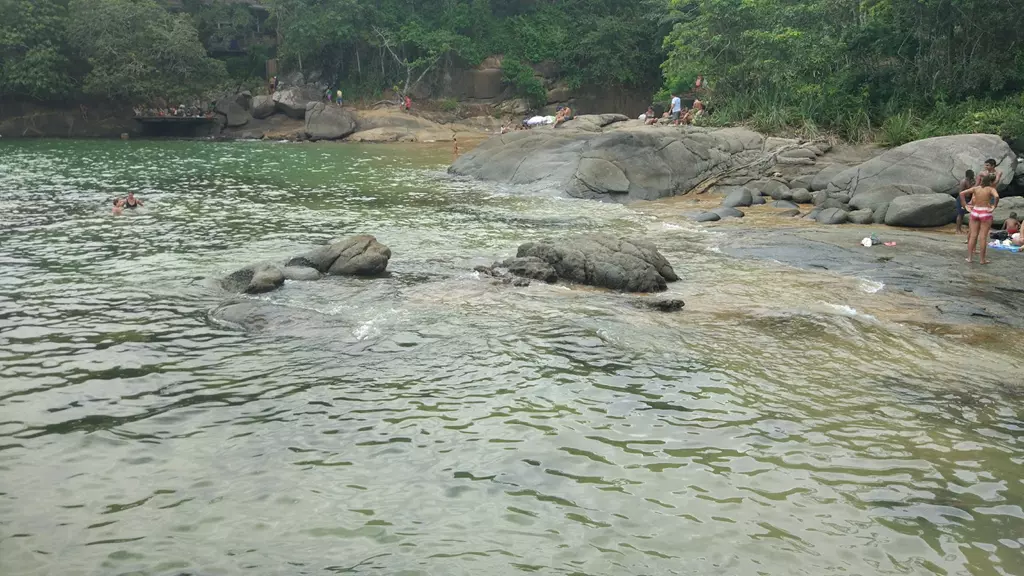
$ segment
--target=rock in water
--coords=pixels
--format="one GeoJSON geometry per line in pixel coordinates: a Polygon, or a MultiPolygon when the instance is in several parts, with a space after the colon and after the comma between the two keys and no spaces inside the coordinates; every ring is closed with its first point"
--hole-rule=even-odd
{"type": "Polygon", "coordinates": [[[812,195],[810,191],[804,188],[797,188],[792,190],[791,199],[794,203],[803,204],[810,204],[813,199],[812,195]]]}
{"type": "Polygon", "coordinates": [[[283,276],[288,280],[299,281],[310,281],[319,279],[321,275],[319,271],[311,267],[305,267],[287,266],[282,269],[283,276]]]}
{"type": "Polygon", "coordinates": [[[713,222],[721,220],[721,216],[714,212],[704,212],[695,217],[696,222],[713,222]]]}
{"type": "Polygon", "coordinates": [[[770,207],[790,210],[791,209],[797,209],[800,207],[792,201],[784,200],[779,200],[772,203],[770,207]]]}
{"type": "Polygon", "coordinates": [[[743,218],[746,214],[740,210],[735,208],[725,207],[720,207],[710,211],[718,215],[723,219],[728,218],[743,218]]]}
{"type": "Polygon", "coordinates": [[[722,206],[730,208],[741,207],[747,207],[753,204],[753,196],[750,190],[746,188],[740,188],[729,193],[722,202],[722,206]]]}
{"type": "Polygon", "coordinates": [[[853,198],[864,192],[884,186],[913,184],[926,187],[934,192],[951,194],[958,192],[959,181],[967,169],[979,170],[985,160],[989,158],[995,159],[1003,176],[998,188],[1004,188],[1011,183],[1017,163],[1016,157],[1008,145],[998,136],[987,134],[966,134],[930,138],[909,143],[890,150],[866,162],[838,173],[831,179],[830,184],[841,190],[848,191],[853,198]]]}
{"type": "Polygon", "coordinates": [[[555,283],[558,279],[558,275],[554,267],[544,260],[534,257],[518,257],[509,259],[501,263],[500,267],[507,269],[509,273],[520,277],[538,280],[548,283],[555,283]]]}
{"type": "Polygon", "coordinates": [[[638,308],[642,308],[665,312],[674,312],[682,309],[685,305],[684,301],[680,299],[664,298],[655,298],[641,297],[635,299],[632,304],[638,308]]]}
{"type": "Polygon", "coordinates": [[[264,119],[274,114],[276,110],[274,101],[272,96],[268,95],[258,95],[253,98],[251,104],[251,115],[257,119],[264,119]]]}
{"type": "Polygon", "coordinates": [[[247,110],[237,103],[236,98],[224,98],[215,103],[215,112],[226,117],[226,125],[229,127],[235,127],[242,126],[248,123],[251,117],[247,110]]]}
{"type": "Polygon", "coordinates": [[[956,202],[950,194],[932,194],[919,194],[899,197],[892,200],[889,205],[885,218],[885,224],[892,226],[919,227],[932,227],[943,226],[956,220],[956,202]]]}
{"type": "Polygon", "coordinates": [[[678,277],[669,263],[652,244],[640,240],[620,239],[605,234],[594,234],[569,237],[557,240],[527,243],[518,247],[517,258],[537,258],[549,264],[555,271],[559,278],[573,282],[629,292],[655,292],[667,290],[667,282],[677,281],[678,277]]]}
{"type": "Polygon", "coordinates": [[[256,264],[238,270],[222,280],[222,286],[227,290],[252,294],[258,294],[273,291],[284,284],[285,277],[281,269],[272,264],[256,264]]]}
{"type": "Polygon", "coordinates": [[[356,128],[356,120],[350,111],[336,105],[321,102],[314,105],[305,114],[305,131],[310,140],[333,140],[342,138],[354,132],[356,128]]]}
{"type": "Polygon", "coordinates": [[[283,88],[277,91],[273,95],[273,100],[277,110],[295,119],[304,119],[308,104],[319,102],[320,98],[320,92],[311,87],[296,87],[283,88]]]}
{"type": "Polygon", "coordinates": [[[391,256],[390,249],[377,241],[375,237],[367,235],[360,235],[347,238],[321,247],[302,255],[293,258],[287,262],[286,266],[308,267],[313,268],[320,272],[335,275],[364,276],[376,276],[384,273],[391,256]]]}
{"type": "Polygon", "coordinates": [[[763,139],[759,134],[743,129],[710,130],[699,128],[681,130],[677,127],[635,126],[614,115],[584,116],[553,129],[546,127],[525,131],[517,131],[493,137],[471,151],[464,154],[450,167],[449,172],[489,181],[557,190],[572,197],[616,201],[651,200],[683,193],[740,160],[753,158],[760,154],[763,139]]]}

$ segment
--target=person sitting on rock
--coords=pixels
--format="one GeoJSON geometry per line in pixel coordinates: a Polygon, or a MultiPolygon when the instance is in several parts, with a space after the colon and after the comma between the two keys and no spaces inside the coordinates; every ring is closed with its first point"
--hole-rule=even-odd
{"type": "Polygon", "coordinates": [[[705,107],[702,101],[698,99],[695,99],[692,108],[691,112],[692,112],[694,118],[703,115],[705,111],[705,107]]]}
{"type": "Polygon", "coordinates": [[[649,106],[646,111],[644,115],[644,119],[645,125],[652,125],[657,123],[658,119],[653,108],[653,106],[649,106]]]}
{"type": "Polygon", "coordinates": [[[555,129],[558,125],[573,119],[573,114],[572,109],[568,106],[563,106],[565,107],[560,107],[556,115],[554,123],[551,125],[555,129]]]}
{"type": "Polygon", "coordinates": [[[1020,222],[1016,212],[1012,212],[1004,222],[1002,229],[1009,238],[1020,231],[1020,222]]]}
{"type": "Polygon", "coordinates": [[[998,186],[1002,179],[1002,172],[996,169],[997,164],[996,160],[990,158],[985,161],[983,171],[977,175],[975,185],[978,186],[983,186],[982,181],[985,175],[992,175],[994,179],[994,186],[998,186]]]}

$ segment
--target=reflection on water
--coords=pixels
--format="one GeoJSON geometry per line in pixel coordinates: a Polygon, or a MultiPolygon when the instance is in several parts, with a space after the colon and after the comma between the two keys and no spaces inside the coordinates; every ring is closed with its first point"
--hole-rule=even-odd
{"type": "Polygon", "coordinates": [[[915,324],[928,306],[866,281],[730,259],[713,250],[729,238],[686,225],[668,225],[624,207],[538,196],[518,197],[443,176],[447,150],[370,146],[106,142],[0,144],[0,574],[512,574],[1018,574],[1024,572],[1022,395],[1004,384],[1020,373],[1019,349],[926,331],[915,324]],[[624,296],[561,286],[497,287],[471,273],[473,265],[509,254],[519,242],[572,230],[646,234],[662,247],[683,278],[670,291],[688,302],[684,313],[665,315],[638,310],[624,296]],[[374,233],[394,251],[392,279],[291,283],[270,296],[238,300],[220,292],[210,279],[254,260],[283,257],[330,238],[360,232],[374,233]],[[146,201],[147,209],[118,219],[108,214],[112,197],[132,189],[146,201]],[[247,306],[256,322],[242,330],[215,320],[222,306],[247,306]]]}

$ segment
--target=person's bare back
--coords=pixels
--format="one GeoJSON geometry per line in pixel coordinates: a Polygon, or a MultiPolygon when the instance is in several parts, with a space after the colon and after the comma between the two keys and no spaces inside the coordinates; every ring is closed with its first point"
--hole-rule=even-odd
{"type": "Polygon", "coordinates": [[[968,243],[969,252],[966,261],[972,262],[975,249],[980,237],[981,241],[980,252],[981,264],[988,264],[987,256],[987,240],[992,223],[994,210],[998,204],[999,196],[993,185],[995,180],[994,175],[988,174],[983,177],[982,186],[976,186],[960,193],[960,202],[970,213],[970,227],[968,243]],[[970,204],[967,203],[970,197],[970,204]]]}

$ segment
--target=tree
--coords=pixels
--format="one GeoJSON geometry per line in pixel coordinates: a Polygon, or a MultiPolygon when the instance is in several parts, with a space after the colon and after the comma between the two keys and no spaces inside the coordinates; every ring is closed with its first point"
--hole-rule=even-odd
{"type": "Polygon", "coordinates": [[[73,82],[69,74],[69,62],[64,41],[67,19],[66,7],[52,0],[0,0],[0,95],[45,100],[54,100],[65,96],[72,90],[73,82]]]}
{"type": "Polygon", "coordinates": [[[208,56],[189,17],[184,14],[171,14],[150,0],[71,0],[69,6],[70,20],[68,38],[71,48],[86,59],[90,67],[82,85],[86,93],[111,99],[133,101],[158,97],[183,97],[194,95],[223,81],[226,75],[223,63],[208,56]]]}

